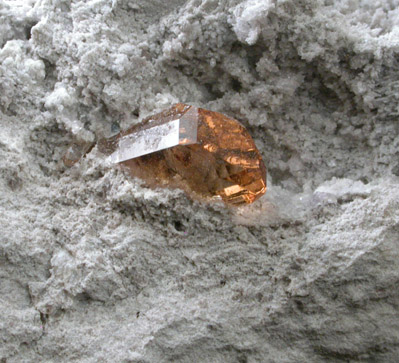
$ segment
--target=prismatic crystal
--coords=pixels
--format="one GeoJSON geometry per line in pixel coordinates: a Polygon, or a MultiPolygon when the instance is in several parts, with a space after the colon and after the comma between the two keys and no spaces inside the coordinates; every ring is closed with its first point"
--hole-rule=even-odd
{"type": "Polygon", "coordinates": [[[236,120],[219,113],[184,104],[178,103],[167,109],[148,118],[111,138],[100,140],[98,144],[99,150],[107,155],[112,163],[119,164],[126,168],[132,176],[142,178],[151,186],[175,186],[202,197],[219,197],[227,204],[238,205],[252,203],[266,192],[266,168],[252,138],[246,129],[236,120]]]}

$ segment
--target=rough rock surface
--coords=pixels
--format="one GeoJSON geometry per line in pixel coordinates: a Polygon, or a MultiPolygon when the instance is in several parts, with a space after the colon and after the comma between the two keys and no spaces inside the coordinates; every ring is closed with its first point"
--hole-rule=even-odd
{"type": "Polygon", "coordinates": [[[399,354],[399,122],[399,0],[136,0],[52,0],[0,1],[0,362],[228,362],[397,362],[399,354]],[[252,206],[231,210],[220,204],[202,204],[192,200],[179,190],[148,190],[137,180],[131,180],[121,171],[105,165],[94,148],[86,158],[67,171],[59,162],[71,139],[92,140],[124,128],[178,100],[225,113],[242,121],[252,133],[268,168],[268,193],[252,206]]]}

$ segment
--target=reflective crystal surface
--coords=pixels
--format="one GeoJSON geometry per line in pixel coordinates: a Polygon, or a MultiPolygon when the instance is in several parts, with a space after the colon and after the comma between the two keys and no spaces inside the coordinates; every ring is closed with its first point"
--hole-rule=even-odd
{"type": "Polygon", "coordinates": [[[108,154],[111,161],[123,165],[132,176],[142,178],[151,186],[165,185],[178,187],[203,197],[221,197],[223,201],[229,204],[238,205],[253,202],[266,192],[266,170],[261,156],[248,132],[238,121],[219,113],[179,103],[164,111],[149,117],[136,125],[110,139],[102,140],[99,144],[99,149],[108,154]]]}
{"type": "Polygon", "coordinates": [[[114,152],[110,155],[111,162],[118,163],[144,155],[169,148],[178,145],[189,145],[197,142],[197,129],[198,109],[188,106],[182,108],[182,111],[175,114],[159,114],[149,117],[138,126],[131,128],[118,138],[118,146],[114,152]]]}

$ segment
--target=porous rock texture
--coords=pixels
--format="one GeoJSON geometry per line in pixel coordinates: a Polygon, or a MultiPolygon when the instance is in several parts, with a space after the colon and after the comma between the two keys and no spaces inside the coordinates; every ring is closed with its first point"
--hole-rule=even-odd
{"type": "Polygon", "coordinates": [[[399,133],[399,0],[31,0],[0,0],[0,362],[23,362],[397,362],[399,355],[399,133]],[[96,148],[69,170],[59,162],[71,140],[92,141],[112,134],[178,101],[221,112],[240,120],[252,134],[268,168],[268,193],[253,205],[231,210],[219,202],[205,203],[192,200],[180,190],[151,189],[105,162],[96,148]]]}

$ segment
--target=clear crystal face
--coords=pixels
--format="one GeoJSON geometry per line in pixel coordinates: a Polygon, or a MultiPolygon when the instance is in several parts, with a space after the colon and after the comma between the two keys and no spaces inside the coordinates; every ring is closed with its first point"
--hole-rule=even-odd
{"type": "Polygon", "coordinates": [[[175,186],[203,197],[213,197],[218,196],[226,203],[236,205],[251,203],[264,194],[266,190],[266,170],[260,154],[247,130],[237,121],[219,113],[179,103],[170,108],[148,118],[116,136],[99,142],[99,149],[108,154],[111,161],[120,164],[127,169],[132,176],[142,178],[151,186],[175,186]]]}
{"type": "Polygon", "coordinates": [[[118,163],[179,145],[187,145],[197,143],[198,109],[194,107],[190,107],[183,113],[176,113],[174,119],[173,116],[162,118],[155,116],[149,118],[143,123],[141,128],[130,128],[131,132],[126,134],[118,139],[116,150],[109,156],[109,160],[114,163],[118,163]]]}

